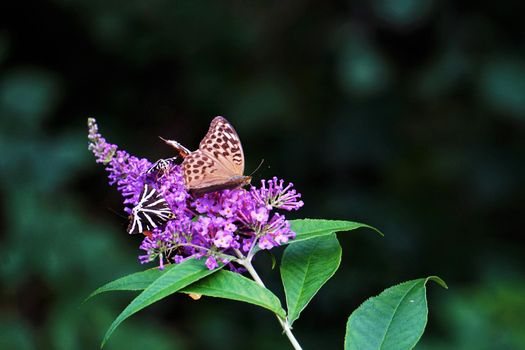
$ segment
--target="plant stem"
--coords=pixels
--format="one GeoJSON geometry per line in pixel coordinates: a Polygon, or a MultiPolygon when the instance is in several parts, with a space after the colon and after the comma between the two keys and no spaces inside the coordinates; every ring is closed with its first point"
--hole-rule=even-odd
{"type": "MultiPolygon", "coordinates": [[[[265,288],[265,285],[254,268],[251,262],[251,259],[245,258],[239,250],[234,250],[239,258],[238,262],[245,267],[256,283],[265,288]]],[[[275,315],[283,330],[295,350],[302,350],[302,348],[293,334],[290,326],[287,319],[275,314],[275,315]]]]}

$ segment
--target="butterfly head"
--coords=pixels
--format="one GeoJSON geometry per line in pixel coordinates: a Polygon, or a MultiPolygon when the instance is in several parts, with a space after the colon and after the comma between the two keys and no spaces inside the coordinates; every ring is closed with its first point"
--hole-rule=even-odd
{"type": "Polygon", "coordinates": [[[238,176],[234,176],[229,180],[230,185],[229,187],[230,189],[241,188],[250,184],[252,179],[252,177],[250,176],[240,175],[238,176]]]}
{"type": "Polygon", "coordinates": [[[242,179],[241,185],[238,187],[243,187],[250,184],[252,179],[252,176],[241,176],[241,181],[242,179]]]}

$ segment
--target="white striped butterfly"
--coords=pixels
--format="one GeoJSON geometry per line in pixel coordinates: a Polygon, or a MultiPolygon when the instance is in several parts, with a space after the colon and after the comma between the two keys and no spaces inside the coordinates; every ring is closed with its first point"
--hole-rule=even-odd
{"type": "Polygon", "coordinates": [[[159,138],[178,150],[179,156],[157,160],[145,173],[145,174],[149,175],[155,173],[160,174],[158,173],[164,174],[168,173],[170,169],[176,162],[178,158],[184,158],[192,152],[178,142],[171,140],[167,140],[159,136],[159,138]]]}
{"type": "Polygon", "coordinates": [[[159,173],[167,173],[171,167],[175,162],[178,158],[179,157],[170,157],[172,158],[161,159],[157,160],[146,172],[146,174],[159,173]]]}
{"type": "Polygon", "coordinates": [[[132,210],[130,217],[130,222],[127,229],[128,233],[131,234],[143,233],[145,231],[149,231],[158,227],[170,219],[174,218],[174,215],[165,199],[160,194],[156,189],[146,184],[145,184],[140,196],[139,202],[132,210]]]}
{"type": "Polygon", "coordinates": [[[242,146],[239,138],[233,127],[225,118],[218,116],[212,120],[208,132],[199,144],[199,149],[188,154],[184,155],[186,148],[181,149],[179,144],[174,141],[165,140],[168,144],[177,149],[180,155],[184,157],[182,167],[186,186],[191,193],[198,194],[240,187],[249,184],[252,177],[243,175],[244,171],[244,156],[242,146]]]}

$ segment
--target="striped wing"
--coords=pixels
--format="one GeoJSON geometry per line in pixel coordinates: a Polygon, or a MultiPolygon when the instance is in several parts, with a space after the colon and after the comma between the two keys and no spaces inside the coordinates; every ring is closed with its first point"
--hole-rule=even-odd
{"type": "Polygon", "coordinates": [[[207,133],[201,142],[197,151],[193,152],[186,157],[182,164],[186,186],[195,193],[201,193],[236,187],[249,183],[251,178],[243,175],[244,171],[244,156],[242,146],[239,137],[230,123],[224,117],[216,117],[213,120],[207,133]]]}
{"type": "Polygon", "coordinates": [[[146,184],[144,187],[140,197],[139,203],[134,207],[130,216],[130,222],[127,231],[131,234],[142,233],[147,230],[148,231],[160,226],[168,220],[173,218],[174,216],[165,199],[160,195],[156,189],[146,184]]]}
{"type": "Polygon", "coordinates": [[[178,158],[179,157],[170,157],[172,158],[161,159],[157,160],[146,172],[146,174],[159,173],[167,173],[169,170],[175,163],[178,158]]]}

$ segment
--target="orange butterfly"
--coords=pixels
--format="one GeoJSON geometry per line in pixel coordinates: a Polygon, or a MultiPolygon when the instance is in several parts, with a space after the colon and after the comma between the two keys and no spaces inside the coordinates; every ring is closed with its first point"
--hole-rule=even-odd
{"type": "Polygon", "coordinates": [[[176,141],[166,140],[162,139],[172,147],[176,148],[180,156],[184,158],[182,165],[185,183],[189,191],[195,194],[199,194],[227,189],[231,189],[243,186],[249,184],[251,180],[251,176],[244,176],[244,156],[242,146],[239,138],[233,127],[225,118],[218,116],[212,120],[208,132],[199,144],[199,149],[193,152],[190,152],[176,141]]]}

